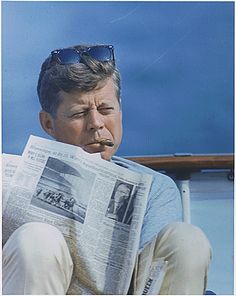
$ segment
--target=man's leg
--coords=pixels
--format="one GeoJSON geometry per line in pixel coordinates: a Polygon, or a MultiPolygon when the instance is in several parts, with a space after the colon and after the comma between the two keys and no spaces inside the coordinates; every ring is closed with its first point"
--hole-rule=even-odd
{"type": "Polygon", "coordinates": [[[3,267],[2,271],[3,275],[3,294],[29,294],[33,295],[38,294],[58,294],[65,295],[70,283],[73,270],[73,264],[67,245],[63,236],[58,229],[48,224],[35,222],[25,224],[16,230],[7,241],[3,249],[3,267]]]}
{"type": "Polygon", "coordinates": [[[154,292],[161,295],[203,295],[206,287],[207,273],[209,264],[211,257],[211,248],[207,238],[199,228],[190,224],[179,222],[166,225],[156,238],[155,244],[153,249],[147,245],[141,253],[139,257],[139,261],[135,278],[136,283],[131,284],[129,293],[133,295],[132,287],[140,287],[141,282],[143,279],[143,271],[145,264],[147,264],[146,254],[151,254],[152,261],[163,260],[167,261],[167,268],[159,291],[154,292]]]}
{"type": "Polygon", "coordinates": [[[164,259],[168,261],[167,271],[162,284],[161,289],[159,294],[164,295],[170,294],[183,295],[203,295],[206,287],[207,275],[208,269],[211,257],[211,248],[208,240],[202,231],[197,227],[190,224],[180,222],[178,223],[174,223],[167,226],[161,231],[157,238],[154,253],[154,259],[164,257],[164,259]]]}

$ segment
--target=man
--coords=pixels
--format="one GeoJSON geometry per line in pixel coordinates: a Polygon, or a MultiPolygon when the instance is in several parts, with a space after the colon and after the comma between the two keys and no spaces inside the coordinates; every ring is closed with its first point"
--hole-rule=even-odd
{"type": "Polygon", "coordinates": [[[108,211],[107,216],[112,219],[117,220],[115,221],[126,223],[126,224],[130,224],[131,223],[131,219],[130,214],[131,216],[133,209],[132,204],[133,203],[129,204],[131,192],[131,188],[125,183],[119,183],[116,187],[115,189],[114,196],[112,197],[108,207],[108,211]]]}
{"type": "MultiPolygon", "coordinates": [[[[164,258],[168,263],[166,273],[159,294],[203,294],[206,285],[207,271],[211,254],[209,243],[202,231],[196,227],[182,222],[181,203],[179,193],[173,181],[167,177],[147,168],[114,155],[120,144],[122,136],[122,114],[120,96],[120,76],[116,67],[113,46],[98,45],[96,46],[77,46],[53,51],[45,61],[42,66],[38,84],[38,94],[42,109],[40,113],[40,121],[44,130],[56,140],[78,146],[90,153],[100,152],[102,158],[133,171],[151,174],[153,178],[140,239],[140,250],[156,236],[156,242],[152,258],[164,258]]],[[[62,235],[55,227],[42,223],[27,223],[16,230],[7,242],[3,250],[3,294],[71,294],[70,286],[73,285],[73,263],[66,243],[62,235]]],[[[135,282],[131,282],[130,293],[135,282]]]]}

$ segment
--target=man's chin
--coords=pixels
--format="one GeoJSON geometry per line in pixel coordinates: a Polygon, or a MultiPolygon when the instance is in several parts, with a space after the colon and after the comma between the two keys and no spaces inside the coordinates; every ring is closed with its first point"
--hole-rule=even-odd
{"type": "Polygon", "coordinates": [[[87,147],[83,147],[83,150],[91,154],[100,153],[101,158],[105,160],[110,160],[112,155],[111,154],[108,150],[110,148],[104,147],[89,147],[85,146],[87,147]]]}
{"type": "Polygon", "coordinates": [[[105,152],[101,152],[100,154],[102,159],[109,161],[111,160],[112,155],[111,155],[104,151],[105,152]]]}
{"type": "Polygon", "coordinates": [[[106,149],[106,147],[96,143],[97,144],[93,144],[87,145],[83,147],[82,147],[84,151],[88,152],[89,153],[101,153],[105,151],[106,149]]]}

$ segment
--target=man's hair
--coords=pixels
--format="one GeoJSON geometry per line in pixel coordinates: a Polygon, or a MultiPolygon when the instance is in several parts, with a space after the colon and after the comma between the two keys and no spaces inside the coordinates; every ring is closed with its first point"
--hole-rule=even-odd
{"type": "MultiPolygon", "coordinates": [[[[115,85],[118,102],[120,103],[120,75],[114,61],[99,62],[88,55],[82,55],[81,63],[69,64],[64,65],[52,60],[51,55],[43,62],[38,81],[37,91],[42,109],[51,114],[54,118],[56,115],[57,109],[61,102],[60,96],[57,94],[61,91],[67,92],[78,91],[82,93],[90,91],[96,88],[99,82],[103,82],[112,76],[115,85]]],[[[72,47],[80,51],[91,46],[85,45],[77,45],[72,47]]]]}

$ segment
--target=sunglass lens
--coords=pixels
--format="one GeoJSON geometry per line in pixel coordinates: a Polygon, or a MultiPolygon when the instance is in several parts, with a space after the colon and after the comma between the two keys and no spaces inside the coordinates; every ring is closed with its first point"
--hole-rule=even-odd
{"type": "Polygon", "coordinates": [[[91,47],[88,51],[88,53],[92,58],[97,60],[100,61],[109,61],[113,59],[113,52],[112,54],[113,49],[109,47],[91,47]]]}
{"type": "Polygon", "coordinates": [[[67,48],[69,49],[64,49],[60,51],[57,55],[57,56],[59,59],[61,64],[70,64],[79,63],[80,61],[80,57],[79,53],[75,50],[71,48],[67,48]]]}

